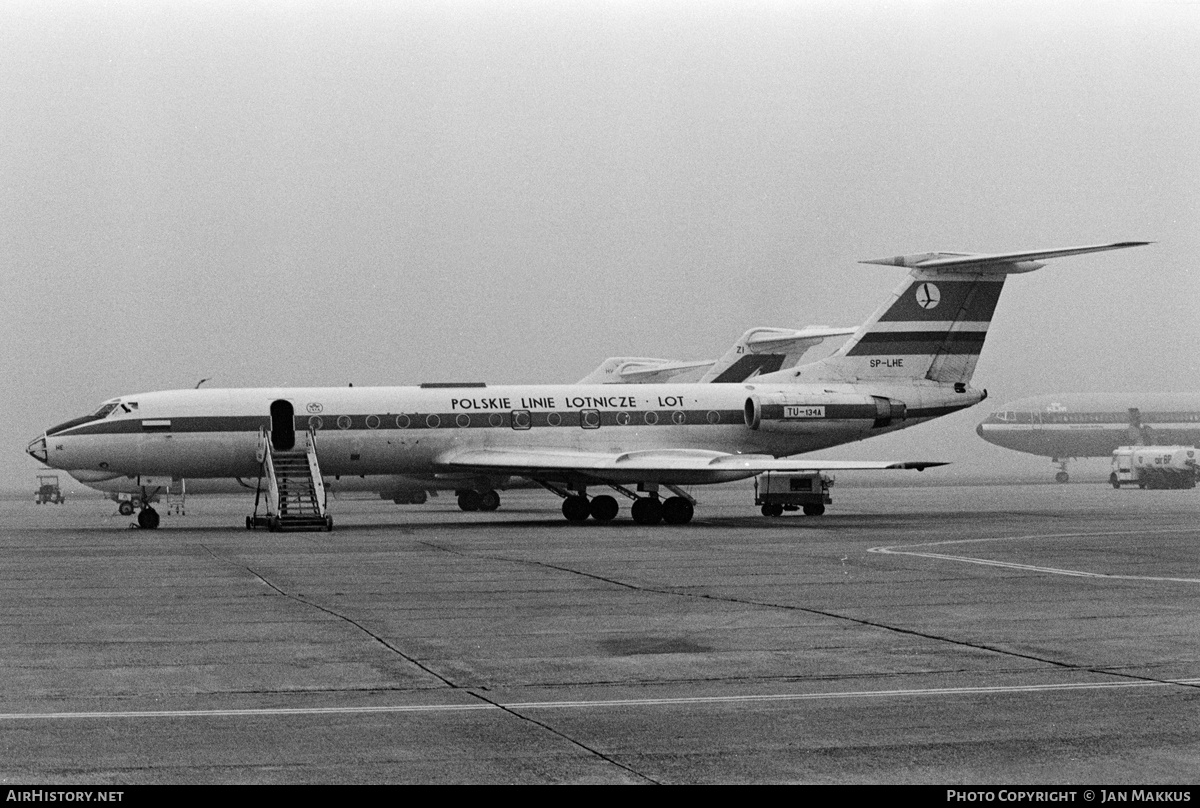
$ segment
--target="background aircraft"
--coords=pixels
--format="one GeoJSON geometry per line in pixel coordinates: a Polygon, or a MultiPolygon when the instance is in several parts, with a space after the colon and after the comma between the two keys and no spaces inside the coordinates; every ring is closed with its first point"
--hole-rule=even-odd
{"type": "Polygon", "coordinates": [[[639,357],[610,357],[577,384],[642,384],[696,381],[700,383],[738,383],[755,376],[795,366],[809,350],[830,339],[852,335],[857,327],[833,328],[826,326],[808,326],[800,330],[782,328],[760,327],[748,329],[720,359],[693,361],[639,357]]]}
{"type": "Polygon", "coordinates": [[[1120,446],[1143,445],[1200,445],[1200,394],[1132,393],[1078,393],[1037,396],[1013,401],[994,410],[976,429],[978,435],[988,442],[1010,449],[1051,458],[1059,467],[1055,480],[1065,483],[1069,480],[1067,461],[1074,458],[1109,457],[1120,446]]]}

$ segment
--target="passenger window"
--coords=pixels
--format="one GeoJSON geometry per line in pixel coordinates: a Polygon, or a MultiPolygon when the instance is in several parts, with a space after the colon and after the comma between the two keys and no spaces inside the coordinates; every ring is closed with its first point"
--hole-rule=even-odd
{"type": "Polygon", "coordinates": [[[527,430],[531,428],[531,413],[527,410],[513,410],[511,414],[511,425],[514,430],[527,430]]]}

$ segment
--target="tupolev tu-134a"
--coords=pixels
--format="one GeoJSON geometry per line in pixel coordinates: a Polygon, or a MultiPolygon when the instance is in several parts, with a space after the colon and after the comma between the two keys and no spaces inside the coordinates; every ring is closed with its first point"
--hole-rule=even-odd
{"type": "MultiPolygon", "coordinates": [[[[732,383],[799,364],[807,352],[828,340],[851,336],[857,327],[807,326],[803,328],[754,327],[746,331],[723,356],[714,360],[686,360],[620,356],[608,358],[576,384],[732,383]]],[[[382,498],[400,504],[421,505],[442,491],[452,491],[463,511],[494,511],[500,507],[500,491],[538,486],[525,477],[495,475],[484,478],[440,474],[406,475],[399,474],[335,476],[323,474],[324,491],[336,499],[382,498]]],[[[131,515],[137,507],[146,507],[165,500],[169,511],[184,513],[186,496],[199,494],[240,495],[258,492],[258,480],[243,478],[196,478],[171,477],[147,486],[137,475],[113,476],[78,470],[76,479],[118,503],[120,514],[131,515]]]]}
{"type": "MultiPolygon", "coordinates": [[[[84,480],[134,476],[147,486],[172,478],[259,478],[267,517],[247,517],[247,526],[332,528],[331,517],[325,511],[321,475],[435,474],[487,493],[488,478],[524,476],[563,497],[563,513],[569,521],[611,521],[620,511],[611,494],[590,495],[589,490],[611,488],[631,500],[634,522],[683,524],[692,519],[695,501],[681,486],[731,482],[769,471],[817,472],[850,469],[920,469],[943,464],[931,461],[847,461],[806,459],[800,455],[917,425],[979,403],[987,394],[969,385],[1006,277],[1039,269],[1043,260],[1143,245],[1148,241],[993,254],[933,252],[862,262],[909,268],[909,275],[836,353],[815,363],[761,375],[737,384],[445,385],[390,387],[194,389],[142,393],[110,399],[93,413],[50,428],[26,450],[37,460],[84,480]]],[[[148,506],[138,515],[141,527],[157,527],[158,515],[148,506]]]]}

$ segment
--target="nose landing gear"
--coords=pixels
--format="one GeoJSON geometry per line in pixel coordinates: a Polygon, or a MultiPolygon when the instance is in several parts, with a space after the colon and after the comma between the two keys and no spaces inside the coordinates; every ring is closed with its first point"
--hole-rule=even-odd
{"type": "Polygon", "coordinates": [[[1062,484],[1069,482],[1068,463],[1068,458],[1061,459],[1056,457],[1051,459],[1053,463],[1057,464],[1060,470],[1056,473],[1055,478],[1056,482],[1062,484]]]}

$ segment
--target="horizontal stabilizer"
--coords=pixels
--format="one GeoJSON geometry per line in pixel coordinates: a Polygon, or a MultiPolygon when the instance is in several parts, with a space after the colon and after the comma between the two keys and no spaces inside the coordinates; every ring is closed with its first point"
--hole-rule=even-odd
{"type": "Polygon", "coordinates": [[[577,382],[577,384],[638,384],[667,383],[672,381],[677,377],[692,371],[708,368],[713,364],[713,360],[686,361],[643,357],[611,357],[604,360],[597,368],[577,382]]]}
{"type": "MultiPolygon", "coordinates": [[[[1107,244],[1055,249],[1033,250],[1007,253],[981,254],[945,252],[933,252],[861,261],[860,263],[885,265],[932,270],[980,270],[995,269],[1006,272],[1013,272],[1013,266],[1042,259],[1061,257],[1148,245],[1154,242],[1142,242],[1130,241],[1107,244]]],[[[1018,271],[1026,271],[1037,268],[1032,266],[1018,271]]]]}
{"type": "Polygon", "coordinates": [[[803,349],[820,343],[829,338],[853,335],[859,326],[848,327],[810,326],[799,330],[765,328],[749,331],[745,337],[747,349],[753,353],[789,353],[798,349],[803,354],[803,349]]]}

